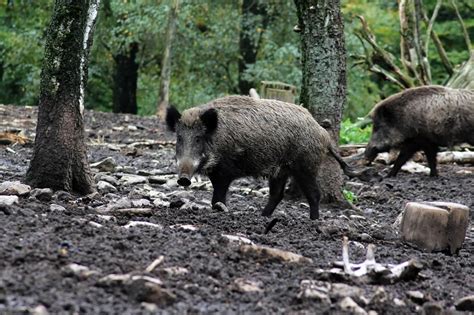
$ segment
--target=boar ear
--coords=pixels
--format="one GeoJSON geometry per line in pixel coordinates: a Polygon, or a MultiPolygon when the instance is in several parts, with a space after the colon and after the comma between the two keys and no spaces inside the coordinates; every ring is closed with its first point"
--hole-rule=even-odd
{"type": "Polygon", "coordinates": [[[218,123],[218,119],[217,110],[213,108],[211,108],[201,113],[200,118],[204,125],[206,129],[206,133],[210,134],[214,132],[216,128],[218,123]]]}
{"type": "Polygon", "coordinates": [[[181,117],[181,115],[178,110],[174,107],[168,107],[167,109],[166,116],[165,120],[169,130],[174,132],[176,128],[176,124],[177,122],[181,117]]]}
{"type": "Polygon", "coordinates": [[[381,119],[386,122],[390,123],[394,122],[394,118],[395,118],[392,112],[389,108],[382,106],[383,107],[379,108],[378,114],[381,119]]]}

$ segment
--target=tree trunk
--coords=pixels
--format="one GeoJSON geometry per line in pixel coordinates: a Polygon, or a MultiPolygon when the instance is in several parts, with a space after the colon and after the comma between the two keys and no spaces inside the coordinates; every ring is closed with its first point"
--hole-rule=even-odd
{"type": "Polygon", "coordinates": [[[239,48],[241,57],[239,60],[239,72],[238,83],[240,94],[244,95],[248,95],[251,88],[255,88],[255,82],[245,79],[245,72],[250,64],[254,64],[256,61],[261,38],[262,35],[268,25],[270,19],[267,10],[267,5],[263,1],[255,0],[243,0],[242,5],[242,14],[240,26],[241,27],[239,37],[239,48]],[[258,34],[257,30],[260,25],[261,29],[258,34]]]}
{"type": "Polygon", "coordinates": [[[130,44],[128,53],[120,53],[114,57],[115,63],[113,98],[113,111],[116,113],[126,113],[137,114],[137,103],[136,96],[137,90],[138,70],[139,66],[136,60],[136,56],[139,50],[139,45],[135,42],[130,44]]]}
{"type": "Polygon", "coordinates": [[[173,5],[170,9],[167,31],[166,38],[165,50],[163,55],[161,72],[159,94],[159,98],[157,106],[157,114],[160,120],[164,120],[166,111],[166,109],[169,105],[169,91],[171,72],[172,48],[175,34],[178,15],[179,5],[179,0],[173,0],[173,5]]]}
{"type": "MultiPolygon", "coordinates": [[[[328,129],[335,143],[338,143],[340,125],[342,117],[342,113],[346,98],[346,57],[344,40],[343,23],[340,8],[340,0],[319,0],[313,1],[295,0],[300,28],[303,75],[300,101],[313,115],[320,124],[325,120],[329,122],[331,127],[328,129]]],[[[340,167],[332,157],[328,156],[321,166],[319,180],[321,190],[324,202],[343,202],[342,189],[343,181],[340,167]]]]}
{"type": "Polygon", "coordinates": [[[40,96],[34,153],[26,177],[28,183],[34,187],[47,187],[57,190],[73,191],[82,194],[87,194],[94,190],[86,151],[83,118],[84,87],[87,80],[87,71],[88,57],[100,0],[78,0],[73,2],[66,0],[56,0],[50,24],[47,33],[45,53],[42,69],[40,88],[40,96]]]}

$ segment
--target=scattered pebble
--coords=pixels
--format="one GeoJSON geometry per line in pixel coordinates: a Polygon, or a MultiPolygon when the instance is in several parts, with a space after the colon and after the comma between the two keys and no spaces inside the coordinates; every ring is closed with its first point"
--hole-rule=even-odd
{"type": "Polygon", "coordinates": [[[102,180],[97,183],[97,188],[99,192],[104,193],[112,193],[117,191],[117,188],[108,182],[106,181],[102,181],[102,180]]]}
{"type": "Polygon", "coordinates": [[[18,204],[19,200],[19,197],[14,195],[10,196],[0,196],[0,207],[5,206],[10,206],[14,204],[18,204]]]}
{"type": "Polygon", "coordinates": [[[66,211],[66,208],[60,205],[56,204],[50,204],[50,208],[49,206],[50,211],[55,212],[55,211],[60,212],[66,211]]]}
{"type": "Polygon", "coordinates": [[[112,157],[108,157],[96,163],[92,163],[90,166],[99,170],[99,171],[108,172],[115,172],[116,168],[117,168],[117,164],[114,158],[112,157]]]}
{"type": "Polygon", "coordinates": [[[425,298],[424,294],[420,291],[407,291],[406,293],[407,297],[411,299],[414,302],[418,304],[422,304],[425,300],[425,298]]]}
{"type": "Polygon", "coordinates": [[[45,202],[51,201],[53,196],[53,190],[49,188],[37,188],[30,191],[30,197],[35,198],[38,200],[45,202]]]}
{"type": "Polygon", "coordinates": [[[340,308],[344,311],[350,312],[352,314],[360,315],[364,315],[368,313],[361,307],[350,297],[344,297],[339,303],[340,308]]]}
{"type": "Polygon", "coordinates": [[[248,279],[240,278],[238,278],[234,280],[234,287],[237,291],[245,293],[256,293],[263,292],[263,289],[261,288],[262,284],[261,282],[255,281],[248,279]]]}

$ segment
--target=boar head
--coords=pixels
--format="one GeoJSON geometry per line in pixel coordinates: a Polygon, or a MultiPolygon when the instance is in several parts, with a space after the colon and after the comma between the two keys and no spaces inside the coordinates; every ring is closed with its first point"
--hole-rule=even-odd
{"type": "Polygon", "coordinates": [[[177,137],[176,144],[176,158],[178,173],[178,184],[182,186],[189,186],[191,183],[191,179],[194,174],[200,171],[208,159],[208,150],[212,135],[216,130],[218,121],[217,112],[213,107],[200,112],[198,116],[192,115],[187,115],[184,122],[179,113],[174,112],[166,119],[168,126],[171,130],[176,130],[177,137]]]}

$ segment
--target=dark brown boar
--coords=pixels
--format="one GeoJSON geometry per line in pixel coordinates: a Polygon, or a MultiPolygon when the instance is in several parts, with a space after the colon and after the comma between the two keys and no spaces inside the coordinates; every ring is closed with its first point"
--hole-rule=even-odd
{"type": "Polygon", "coordinates": [[[400,152],[387,176],[395,176],[406,162],[418,151],[424,151],[430,168],[430,176],[438,176],[436,165],[436,156],[440,146],[450,146],[465,142],[474,145],[474,92],[461,89],[453,89],[441,86],[423,86],[406,90],[391,96],[377,104],[370,113],[373,123],[373,132],[369,143],[365,151],[365,155],[370,164],[380,152],[386,152],[392,149],[398,149],[400,152]]]}
{"type": "Polygon", "coordinates": [[[179,176],[178,184],[188,187],[192,176],[196,173],[208,175],[214,188],[212,200],[213,205],[219,201],[225,204],[228,187],[234,179],[247,176],[264,176],[269,178],[270,197],[262,213],[266,216],[270,216],[283,197],[285,185],[289,176],[293,176],[300,186],[310,206],[310,219],[319,218],[319,209],[320,193],[317,181],[319,167],[324,154],[332,154],[343,168],[350,173],[348,166],[337,154],[332,146],[329,134],[318,124],[307,110],[300,106],[273,100],[259,100],[242,96],[230,96],[215,100],[207,104],[186,110],[180,115],[176,109],[169,108],[166,120],[170,129],[177,131],[176,157],[179,176]]]}

